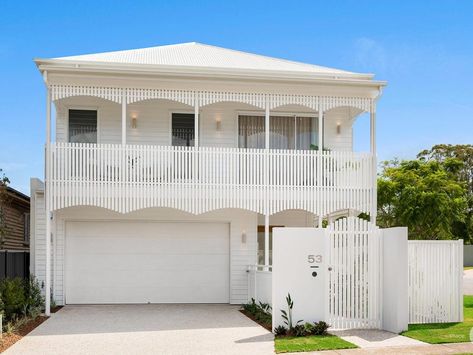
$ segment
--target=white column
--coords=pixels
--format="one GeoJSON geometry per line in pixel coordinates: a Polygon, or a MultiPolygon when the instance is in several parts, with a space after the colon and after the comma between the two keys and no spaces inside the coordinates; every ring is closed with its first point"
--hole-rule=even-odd
{"type": "Polygon", "coordinates": [[[51,171],[50,166],[51,162],[50,155],[51,131],[51,93],[47,84],[47,72],[44,73],[47,89],[46,87],[47,92],[46,105],[46,132],[45,165],[45,216],[46,220],[45,251],[45,259],[46,263],[45,268],[45,311],[46,317],[50,315],[51,282],[51,203],[51,198],[50,175],[51,171]]]}
{"type": "Polygon", "coordinates": [[[373,193],[371,205],[371,211],[370,215],[372,216],[371,221],[376,224],[377,210],[377,168],[376,145],[376,106],[374,102],[371,104],[370,121],[370,151],[372,155],[373,162],[372,163],[373,193]]]}
{"type": "Polygon", "coordinates": [[[199,145],[199,106],[198,97],[196,93],[195,97],[194,110],[194,143],[195,147],[198,147],[199,145]]]}
{"type": "MultiPolygon", "coordinates": [[[[322,108],[319,107],[318,114],[318,152],[321,153],[323,152],[323,112],[322,108]]],[[[318,164],[318,185],[322,187],[322,182],[323,178],[322,173],[322,154],[319,155],[318,164]]],[[[319,213],[318,228],[322,228],[322,224],[323,216],[319,213]]],[[[321,208],[321,201],[319,201],[319,205],[321,208]]],[[[322,193],[317,195],[322,196],[322,193]]]]}
{"type": "Polygon", "coordinates": [[[126,145],[127,125],[127,96],[126,89],[123,89],[122,96],[122,115],[121,119],[122,123],[122,145],[126,145]]]}
{"type": "MultiPolygon", "coordinates": [[[[269,135],[270,127],[270,114],[269,103],[267,101],[265,111],[265,152],[267,153],[265,157],[265,182],[266,186],[265,209],[266,213],[265,214],[265,232],[264,239],[265,243],[264,248],[264,257],[265,266],[269,266],[269,205],[269,191],[268,187],[269,183],[269,158],[268,160],[270,133],[269,135]]],[[[264,268],[267,270],[270,268],[264,268]]]]}

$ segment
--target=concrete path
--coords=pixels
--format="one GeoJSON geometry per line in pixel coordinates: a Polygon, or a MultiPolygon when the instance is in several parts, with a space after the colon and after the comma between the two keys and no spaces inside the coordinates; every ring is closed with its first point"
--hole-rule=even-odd
{"type": "Polygon", "coordinates": [[[345,340],[354,344],[361,348],[372,348],[393,347],[406,346],[427,345],[424,342],[400,335],[385,331],[379,330],[347,330],[343,331],[336,331],[330,332],[345,340]]]}
{"type": "Polygon", "coordinates": [[[464,294],[467,295],[473,295],[473,269],[469,270],[465,270],[464,272],[463,283],[464,294]]]}
{"type": "Polygon", "coordinates": [[[397,346],[380,348],[351,349],[343,350],[327,351],[300,353],[287,353],[283,355],[360,355],[396,355],[401,354],[406,355],[419,355],[424,354],[435,355],[458,354],[469,354],[473,353],[473,343],[456,343],[454,344],[446,344],[406,346],[401,347],[397,346]]]}
{"type": "Polygon", "coordinates": [[[29,334],[6,351],[5,354],[46,354],[50,355],[59,354],[192,354],[274,354],[273,335],[246,317],[238,311],[239,306],[221,305],[155,305],[66,306],[29,334]]]}

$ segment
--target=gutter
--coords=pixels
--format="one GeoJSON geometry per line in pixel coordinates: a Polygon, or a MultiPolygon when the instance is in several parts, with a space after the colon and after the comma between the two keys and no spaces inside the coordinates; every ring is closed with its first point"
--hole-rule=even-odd
{"type": "Polygon", "coordinates": [[[284,81],[296,82],[337,84],[379,87],[387,86],[387,82],[372,80],[374,74],[343,73],[318,73],[290,71],[259,70],[251,69],[232,69],[203,67],[137,64],[123,64],[96,62],[75,61],[51,59],[34,59],[35,62],[40,72],[48,71],[52,71],[72,73],[92,73],[130,75],[142,75],[190,77],[201,77],[212,78],[253,80],[284,81]]]}

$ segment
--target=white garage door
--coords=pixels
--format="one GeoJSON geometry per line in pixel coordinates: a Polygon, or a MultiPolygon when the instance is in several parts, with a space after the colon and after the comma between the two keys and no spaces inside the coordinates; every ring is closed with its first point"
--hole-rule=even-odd
{"type": "Polygon", "coordinates": [[[66,258],[65,263],[66,303],[71,304],[140,303],[229,303],[229,225],[224,223],[115,222],[68,222],[66,226],[66,258]]]}

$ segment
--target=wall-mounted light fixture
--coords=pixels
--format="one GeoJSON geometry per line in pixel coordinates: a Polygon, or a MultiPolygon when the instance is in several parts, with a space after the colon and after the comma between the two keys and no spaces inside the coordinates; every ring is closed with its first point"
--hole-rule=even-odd
{"type": "Polygon", "coordinates": [[[336,128],[336,133],[339,134],[341,133],[341,124],[342,123],[338,122],[336,128]]]}
{"type": "Polygon", "coordinates": [[[247,239],[247,235],[245,230],[244,229],[241,235],[241,240],[242,244],[246,244],[247,239]]]}
{"type": "Polygon", "coordinates": [[[222,117],[218,116],[216,118],[216,130],[219,131],[221,130],[221,118],[222,117]]]}
{"type": "Polygon", "coordinates": [[[133,116],[131,120],[131,127],[132,129],[136,129],[137,127],[137,117],[135,116],[133,116]]]}

